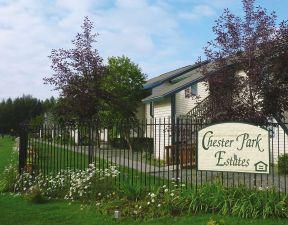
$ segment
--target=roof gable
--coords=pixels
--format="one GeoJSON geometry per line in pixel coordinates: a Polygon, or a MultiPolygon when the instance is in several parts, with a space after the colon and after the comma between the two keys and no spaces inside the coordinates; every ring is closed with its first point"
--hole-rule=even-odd
{"type": "MultiPolygon", "coordinates": [[[[191,86],[192,85],[202,81],[206,79],[206,78],[203,74],[201,68],[198,67],[190,71],[185,73],[183,76],[185,76],[184,79],[183,79],[176,83],[173,83],[162,88],[156,92],[141,101],[146,102],[156,101],[185,89],[191,86]]],[[[208,62],[207,67],[208,72],[214,70],[214,65],[213,63],[209,63],[208,62]]]]}
{"type": "Polygon", "coordinates": [[[179,77],[187,73],[188,72],[194,70],[204,64],[202,63],[197,63],[197,64],[185,66],[175,70],[162,74],[147,81],[144,86],[144,89],[151,89],[156,87],[167,81],[169,81],[179,77]]]}

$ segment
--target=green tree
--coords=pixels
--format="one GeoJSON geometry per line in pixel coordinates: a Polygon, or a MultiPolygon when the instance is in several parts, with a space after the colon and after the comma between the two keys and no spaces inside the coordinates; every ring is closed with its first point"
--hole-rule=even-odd
{"type": "Polygon", "coordinates": [[[136,118],[136,113],[139,106],[145,94],[143,87],[146,77],[146,75],[142,73],[141,68],[127,57],[125,55],[120,57],[112,57],[108,58],[107,74],[104,79],[104,89],[108,91],[113,96],[118,99],[119,104],[113,105],[107,105],[105,112],[109,115],[113,115],[114,118],[122,120],[127,119],[131,120],[136,118]]]}
{"type": "Polygon", "coordinates": [[[107,74],[104,80],[104,88],[110,93],[118,99],[119,104],[111,105],[106,105],[106,110],[102,114],[102,118],[109,118],[110,122],[112,117],[117,120],[123,121],[122,131],[121,135],[125,138],[129,146],[130,150],[132,150],[130,139],[130,132],[133,127],[137,124],[136,117],[137,110],[145,94],[143,87],[144,81],[145,83],[146,76],[141,70],[139,66],[133,62],[126,56],[119,57],[111,57],[108,59],[107,74]]]}
{"type": "Polygon", "coordinates": [[[19,134],[21,123],[31,123],[39,125],[43,120],[43,116],[45,112],[49,111],[52,107],[53,103],[49,100],[42,101],[29,95],[24,95],[21,97],[19,97],[13,100],[11,99],[3,100],[0,104],[0,133],[3,133],[17,135],[19,134]]]}

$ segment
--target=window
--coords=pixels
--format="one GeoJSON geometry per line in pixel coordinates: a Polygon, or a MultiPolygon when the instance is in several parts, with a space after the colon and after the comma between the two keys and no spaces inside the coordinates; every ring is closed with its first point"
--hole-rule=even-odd
{"type": "Polygon", "coordinates": [[[196,96],[198,93],[198,86],[199,85],[195,84],[191,86],[191,96],[196,96]]]}
{"type": "Polygon", "coordinates": [[[154,106],[153,102],[150,102],[150,116],[153,117],[154,117],[154,106]]]}
{"type": "Polygon", "coordinates": [[[186,90],[185,88],[185,98],[190,98],[191,96],[191,88],[187,88],[186,90]]]}
{"type": "Polygon", "coordinates": [[[190,88],[185,89],[185,98],[189,98],[193,96],[196,96],[198,93],[198,89],[197,84],[192,85],[190,88]]]}

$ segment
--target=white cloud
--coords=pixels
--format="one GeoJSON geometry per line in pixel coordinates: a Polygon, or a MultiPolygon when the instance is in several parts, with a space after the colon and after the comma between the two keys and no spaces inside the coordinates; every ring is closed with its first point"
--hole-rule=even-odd
{"type": "Polygon", "coordinates": [[[207,17],[214,16],[216,13],[214,9],[209,5],[208,5],[200,4],[202,5],[197,5],[189,12],[186,11],[182,12],[179,13],[179,17],[183,19],[192,20],[197,20],[202,18],[203,17],[207,17]]]}
{"type": "MultiPolygon", "coordinates": [[[[188,59],[183,59],[179,56],[181,52],[187,50],[190,41],[181,34],[178,20],[174,8],[164,1],[157,1],[153,3],[147,0],[55,0],[18,0],[0,2],[0,75],[1,79],[0,86],[0,98],[14,97],[24,94],[31,94],[41,98],[50,97],[52,88],[43,84],[43,77],[52,73],[47,55],[49,55],[52,48],[67,48],[71,46],[71,40],[80,29],[84,16],[89,16],[94,23],[96,32],[100,34],[97,47],[104,58],[114,55],[120,55],[124,54],[130,57],[143,68],[144,72],[155,75],[160,72],[191,63],[188,59]]],[[[201,12],[201,16],[209,16],[213,14],[213,10],[205,5],[197,5],[194,9],[196,14],[201,12]]],[[[182,18],[193,18],[193,10],[191,16],[182,14],[182,18]]]]}

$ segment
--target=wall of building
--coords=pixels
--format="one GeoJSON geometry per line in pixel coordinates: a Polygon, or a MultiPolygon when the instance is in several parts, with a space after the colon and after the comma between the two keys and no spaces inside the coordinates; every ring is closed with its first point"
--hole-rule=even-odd
{"type": "Polygon", "coordinates": [[[207,90],[208,87],[205,82],[199,82],[197,85],[198,96],[196,97],[185,98],[185,90],[179,91],[181,92],[176,93],[176,117],[181,115],[185,115],[192,109],[200,102],[209,95],[209,90],[207,90]]]}
{"type": "MultiPolygon", "coordinates": [[[[270,129],[273,130],[273,137],[270,141],[270,146],[271,154],[270,156],[271,162],[276,163],[278,162],[278,158],[279,156],[284,154],[288,154],[288,136],[280,125],[274,127],[272,126],[271,125],[270,129]]],[[[276,120],[272,121],[276,124],[277,124],[276,120]]]]}
{"type": "Polygon", "coordinates": [[[165,146],[171,145],[171,101],[170,97],[158,102],[154,102],[154,122],[155,126],[153,127],[154,129],[153,135],[154,137],[154,153],[156,158],[161,159],[165,159],[166,152],[165,151],[165,146]]]}
{"type": "Polygon", "coordinates": [[[149,104],[145,104],[145,110],[144,108],[145,114],[145,122],[147,125],[144,129],[145,137],[152,138],[154,137],[154,132],[153,125],[154,121],[153,117],[150,116],[150,104],[148,103],[149,104]]]}
{"type": "MultiPolygon", "coordinates": [[[[167,152],[166,154],[165,146],[171,146],[171,98],[169,97],[158,102],[154,102],[154,119],[150,115],[150,104],[145,104],[145,116],[148,122],[151,121],[155,126],[151,125],[151,126],[147,125],[147,131],[146,133],[147,137],[154,137],[154,152],[156,158],[165,159],[167,152]]],[[[200,82],[197,85],[198,98],[194,98],[196,97],[185,98],[185,90],[179,92],[175,94],[176,113],[175,117],[186,114],[200,102],[209,95],[209,91],[207,90],[207,86],[205,82],[200,82]]]]}

